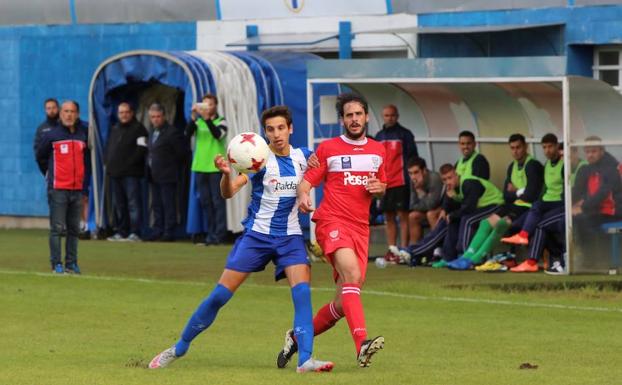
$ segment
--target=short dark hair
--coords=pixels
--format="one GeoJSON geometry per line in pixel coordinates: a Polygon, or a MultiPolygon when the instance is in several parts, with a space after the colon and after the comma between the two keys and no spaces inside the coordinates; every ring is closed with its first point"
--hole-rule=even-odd
{"type": "Polygon", "coordinates": [[[440,168],[439,171],[441,175],[444,175],[454,170],[455,169],[453,165],[449,163],[445,163],[447,164],[443,164],[440,168]]]}
{"type": "Polygon", "coordinates": [[[509,138],[508,143],[512,143],[518,141],[519,141],[523,144],[526,144],[526,139],[523,134],[518,133],[514,133],[516,134],[512,134],[509,138]]]}
{"type": "Polygon", "coordinates": [[[57,99],[55,98],[47,98],[44,102],[44,108],[46,104],[52,102],[58,107],[59,105],[59,103],[57,99]]]}
{"type": "Polygon", "coordinates": [[[205,94],[202,98],[202,100],[209,99],[209,100],[213,100],[216,105],[218,104],[218,99],[216,95],[209,93],[207,94],[205,94]]]}
{"type": "Polygon", "coordinates": [[[292,115],[290,109],[285,105],[277,105],[267,109],[262,112],[261,121],[263,127],[265,128],[266,121],[271,118],[277,117],[281,117],[285,118],[288,126],[292,124],[292,115]]]}
{"type": "Polygon", "coordinates": [[[541,140],[541,144],[549,143],[550,144],[558,144],[558,139],[556,135],[552,133],[548,133],[544,135],[541,140]]]}
{"type": "Polygon", "coordinates": [[[427,167],[425,159],[418,157],[410,157],[407,163],[407,167],[408,169],[412,167],[417,166],[420,170],[424,170],[427,167]]]}
{"type": "Polygon", "coordinates": [[[368,104],[366,100],[362,96],[352,93],[343,93],[337,96],[336,109],[339,115],[342,119],[344,115],[344,106],[349,103],[354,102],[361,104],[366,114],[368,113],[368,104]]]}
{"type": "Polygon", "coordinates": [[[463,137],[468,137],[475,141],[475,137],[473,133],[471,131],[467,130],[464,130],[459,133],[458,138],[463,137]]]}
{"type": "Polygon", "coordinates": [[[131,103],[127,101],[122,101],[117,107],[117,111],[121,105],[127,105],[130,111],[134,112],[135,110],[131,103]]]}

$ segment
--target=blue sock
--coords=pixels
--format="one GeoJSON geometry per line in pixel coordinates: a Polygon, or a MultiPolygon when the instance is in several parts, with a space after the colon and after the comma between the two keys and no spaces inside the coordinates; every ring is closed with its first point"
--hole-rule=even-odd
{"type": "Polygon", "coordinates": [[[313,319],[310,288],[309,283],[305,282],[297,285],[291,288],[292,297],[295,312],[294,317],[294,332],[298,345],[298,366],[300,366],[312,356],[314,331],[313,328],[313,319]]]}
{"type": "Polygon", "coordinates": [[[187,351],[192,340],[211,325],[215,318],[220,308],[226,304],[233,294],[230,290],[218,283],[208,298],[203,301],[189,320],[181,335],[180,339],[175,346],[175,351],[177,356],[183,356],[187,351]]]}

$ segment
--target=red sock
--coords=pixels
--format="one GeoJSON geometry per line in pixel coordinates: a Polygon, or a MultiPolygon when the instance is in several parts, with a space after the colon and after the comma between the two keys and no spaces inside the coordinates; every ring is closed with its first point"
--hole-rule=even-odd
{"type": "Polygon", "coordinates": [[[360,285],[352,283],[344,283],[342,287],[342,303],[343,311],[347,320],[356,348],[357,354],[359,353],[361,344],[367,337],[364,313],[360,296],[360,285]]]}
{"type": "Polygon", "coordinates": [[[528,238],[529,234],[524,230],[522,230],[519,232],[519,236],[521,236],[523,238],[528,238]]]}
{"type": "Polygon", "coordinates": [[[333,327],[339,319],[343,318],[343,314],[340,314],[332,301],[322,307],[317,313],[313,319],[314,335],[318,335],[333,327]]]}

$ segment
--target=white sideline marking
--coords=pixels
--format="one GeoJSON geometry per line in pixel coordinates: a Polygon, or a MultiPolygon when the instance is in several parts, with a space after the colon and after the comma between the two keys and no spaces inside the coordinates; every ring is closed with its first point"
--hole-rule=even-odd
{"type": "MultiPolygon", "coordinates": [[[[622,313],[622,308],[593,307],[557,304],[538,303],[530,302],[517,302],[505,300],[498,300],[479,298],[451,297],[443,296],[427,296],[395,293],[383,291],[365,290],[362,292],[369,295],[428,301],[434,301],[457,302],[483,304],[526,307],[581,311],[592,312],[605,312],[622,313]]],[[[44,277],[54,277],[58,278],[67,277],[72,277],[69,279],[80,279],[104,281],[133,282],[141,283],[198,286],[211,286],[215,283],[207,283],[192,281],[180,281],[122,277],[106,276],[74,275],[65,274],[61,276],[51,273],[0,270],[0,274],[15,275],[30,275],[44,277]]],[[[289,289],[289,287],[284,286],[244,283],[242,287],[250,287],[272,289],[289,289]]],[[[336,288],[314,287],[312,291],[334,292],[336,288]]]]}

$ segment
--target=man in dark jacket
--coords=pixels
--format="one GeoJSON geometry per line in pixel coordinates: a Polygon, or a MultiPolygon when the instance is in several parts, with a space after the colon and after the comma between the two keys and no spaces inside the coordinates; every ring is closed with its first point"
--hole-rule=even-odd
{"type": "Polygon", "coordinates": [[[159,240],[170,242],[175,240],[174,234],[177,221],[177,201],[176,197],[177,183],[181,170],[181,162],[186,152],[185,139],[182,131],[171,125],[166,121],[165,110],[163,106],[158,103],[153,103],[149,109],[149,116],[153,129],[149,136],[148,143],[148,165],[151,196],[151,208],[154,218],[151,236],[147,239],[152,241],[159,240]]]}
{"type": "Polygon", "coordinates": [[[135,119],[134,112],[130,105],[124,102],[118,106],[118,123],[112,127],[107,144],[105,156],[106,173],[109,177],[114,215],[113,225],[116,233],[107,239],[111,241],[140,241],[142,199],[141,186],[141,180],[144,176],[148,133],[145,127],[135,119]]]}
{"type": "Polygon", "coordinates": [[[36,158],[42,174],[46,176],[48,184],[48,202],[50,210],[50,257],[53,271],[60,274],[65,272],[79,274],[80,270],[77,263],[77,251],[83,195],[87,193],[90,179],[90,161],[88,145],[88,130],[78,123],[78,104],[73,101],[66,101],[61,105],[60,124],[46,132],[42,133],[40,142],[36,144],[36,158]],[[61,233],[65,227],[67,231],[65,265],[63,269],[61,254],[61,233]]]}
{"type": "Polygon", "coordinates": [[[573,219],[577,241],[584,249],[589,250],[591,245],[586,242],[596,241],[601,231],[599,226],[606,222],[615,221],[622,212],[622,182],[618,169],[618,162],[601,144],[601,139],[595,136],[591,136],[585,139],[592,144],[585,146],[585,154],[588,164],[578,171],[572,193],[573,205],[572,209],[573,219]]]}
{"type": "Polygon", "coordinates": [[[57,100],[53,98],[49,98],[44,101],[44,106],[46,118],[37,128],[35,134],[33,142],[33,151],[36,156],[37,146],[41,141],[41,138],[43,134],[51,130],[54,126],[58,125],[59,115],[59,105],[57,100]]]}
{"type": "Polygon", "coordinates": [[[408,244],[408,225],[410,184],[407,168],[407,161],[414,157],[418,157],[417,149],[414,136],[409,129],[402,126],[398,121],[399,115],[397,107],[393,105],[386,105],[383,110],[383,116],[384,124],[382,130],[376,135],[375,139],[384,145],[386,155],[385,166],[387,178],[387,187],[386,192],[381,201],[382,210],[386,221],[386,234],[388,245],[388,252],[384,258],[394,263],[409,256],[406,250],[408,244]],[[399,217],[400,229],[400,247],[397,246],[397,225],[396,216],[399,217]]]}

